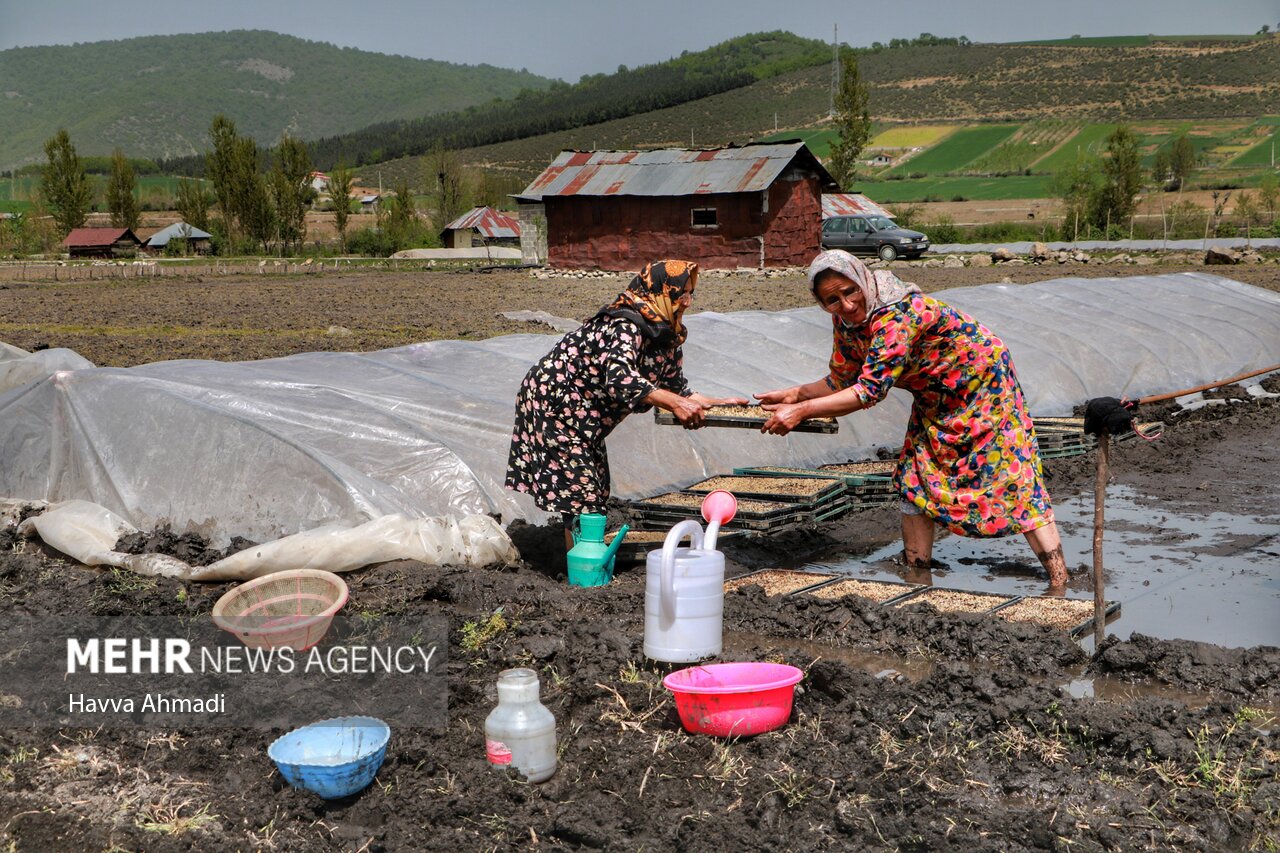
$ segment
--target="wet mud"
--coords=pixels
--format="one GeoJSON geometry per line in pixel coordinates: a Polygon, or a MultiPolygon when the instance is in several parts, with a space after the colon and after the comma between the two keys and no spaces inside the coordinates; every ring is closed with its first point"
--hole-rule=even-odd
{"type": "MultiPolygon", "coordinates": [[[[286,786],[265,753],[278,730],[198,726],[163,730],[99,727],[0,730],[0,849],[15,850],[698,850],[1266,850],[1280,845],[1280,736],[1273,710],[1280,703],[1280,650],[1271,645],[1241,648],[1143,635],[1109,639],[1095,655],[1060,631],[966,614],[882,607],[865,601],[766,596],[752,585],[725,596],[726,660],[775,660],[804,669],[789,724],[774,733],[727,741],[685,733],[660,679],[673,668],[643,658],[644,571],[622,570],[607,588],[575,589],[565,586],[561,528],[516,526],[510,531],[527,562],[513,569],[480,571],[395,562],[350,573],[348,612],[371,622],[448,621],[448,719],[396,727],[375,784],[355,796],[329,802],[286,786]],[[494,704],[497,673],[517,664],[539,671],[543,702],[558,718],[559,771],[536,787],[487,768],[482,723],[494,704]],[[1070,686],[1092,679],[1109,686],[1086,695],[1070,686]]],[[[1113,478],[1153,504],[1177,500],[1185,511],[1246,512],[1277,475],[1275,401],[1242,399],[1170,419],[1162,445],[1119,445],[1112,457],[1113,478]]],[[[0,606],[50,621],[78,608],[115,620],[140,611],[202,621],[229,586],[148,579],[73,564],[10,534],[0,541],[0,606]]],[[[879,508],[780,539],[726,546],[730,574],[892,548],[899,531],[892,508],[879,508]]],[[[207,562],[219,556],[199,540],[161,530],[121,543],[207,562]]],[[[1049,484],[1056,496],[1083,492],[1092,485],[1092,459],[1051,460],[1049,484]]],[[[306,708],[296,708],[296,724],[310,723],[306,708]]],[[[1014,567],[1018,582],[1038,582],[1014,567]]]]}

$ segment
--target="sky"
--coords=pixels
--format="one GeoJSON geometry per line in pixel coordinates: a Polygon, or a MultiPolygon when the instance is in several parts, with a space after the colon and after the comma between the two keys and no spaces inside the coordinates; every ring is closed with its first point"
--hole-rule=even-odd
{"type": "Polygon", "coordinates": [[[779,29],[828,42],[836,25],[840,41],[857,47],[927,33],[991,42],[1106,35],[1251,34],[1265,24],[1280,29],[1280,0],[902,0],[630,0],[521,0],[512,3],[489,0],[168,0],[0,0],[0,48],[112,40],[150,35],[249,29],[261,29],[368,51],[469,64],[485,63],[575,82],[582,76],[661,61],[746,33],[779,29]]]}

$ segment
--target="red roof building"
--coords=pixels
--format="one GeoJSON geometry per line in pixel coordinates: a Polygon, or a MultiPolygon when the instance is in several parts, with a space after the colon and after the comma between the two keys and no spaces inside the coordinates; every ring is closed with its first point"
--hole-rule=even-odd
{"type": "Polygon", "coordinates": [[[469,248],[474,245],[518,245],[520,237],[520,224],[517,219],[499,210],[487,206],[474,208],[446,225],[440,235],[445,248],[469,248]]]}
{"type": "Polygon", "coordinates": [[[78,228],[72,230],[61,244],[71,257],[121,257],[133,255],[142,244],[130,229],[112,228],[78,228]]]}
{"type": "Polygon", "coordinates": [[[705,150],[665,149],[646,151],[564,151],[518,196],[524,260],[564,268],[635,269],[647,262],[667,258],[692,260],[705,268],[772,267],[807,264],[819,250],[823,191],[837,190],[833,178],[802,142],[760,144],[705,150]],[[539,243],[545,234],[545,251],[539,243]]]}

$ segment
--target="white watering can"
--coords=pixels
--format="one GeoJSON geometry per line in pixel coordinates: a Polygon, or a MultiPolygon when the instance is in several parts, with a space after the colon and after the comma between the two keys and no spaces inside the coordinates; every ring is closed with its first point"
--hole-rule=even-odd
{"type": "Polygon", "coordinates": [[[728,491],[716,490],[703,500],[702,513],[708,524],[705,537],[701,526],[694,520],[679,521],[668,534],[662,549],[648,552],[646,563],[644,655],[662,662],[687,663],[718,655],[722,649],[723,586],[725,565],[723,554],[715,549],[719,528],[736,514],[736,500],[728,491]],[[677,547],[686,534],[690,537],[690,548],[677,547]]]}

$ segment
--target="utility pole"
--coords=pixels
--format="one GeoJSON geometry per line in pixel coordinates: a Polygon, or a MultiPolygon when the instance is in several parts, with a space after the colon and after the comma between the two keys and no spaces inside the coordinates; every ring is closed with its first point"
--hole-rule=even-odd
{"type": "Polygon", "coordinates": [[[839,54],[838,45],[838,25],[833,23],[833,56],[832,75],[829,104],[829,117],[834,118],[836,114],[835,106],[834,105],[840,81],[839,54]]]}

